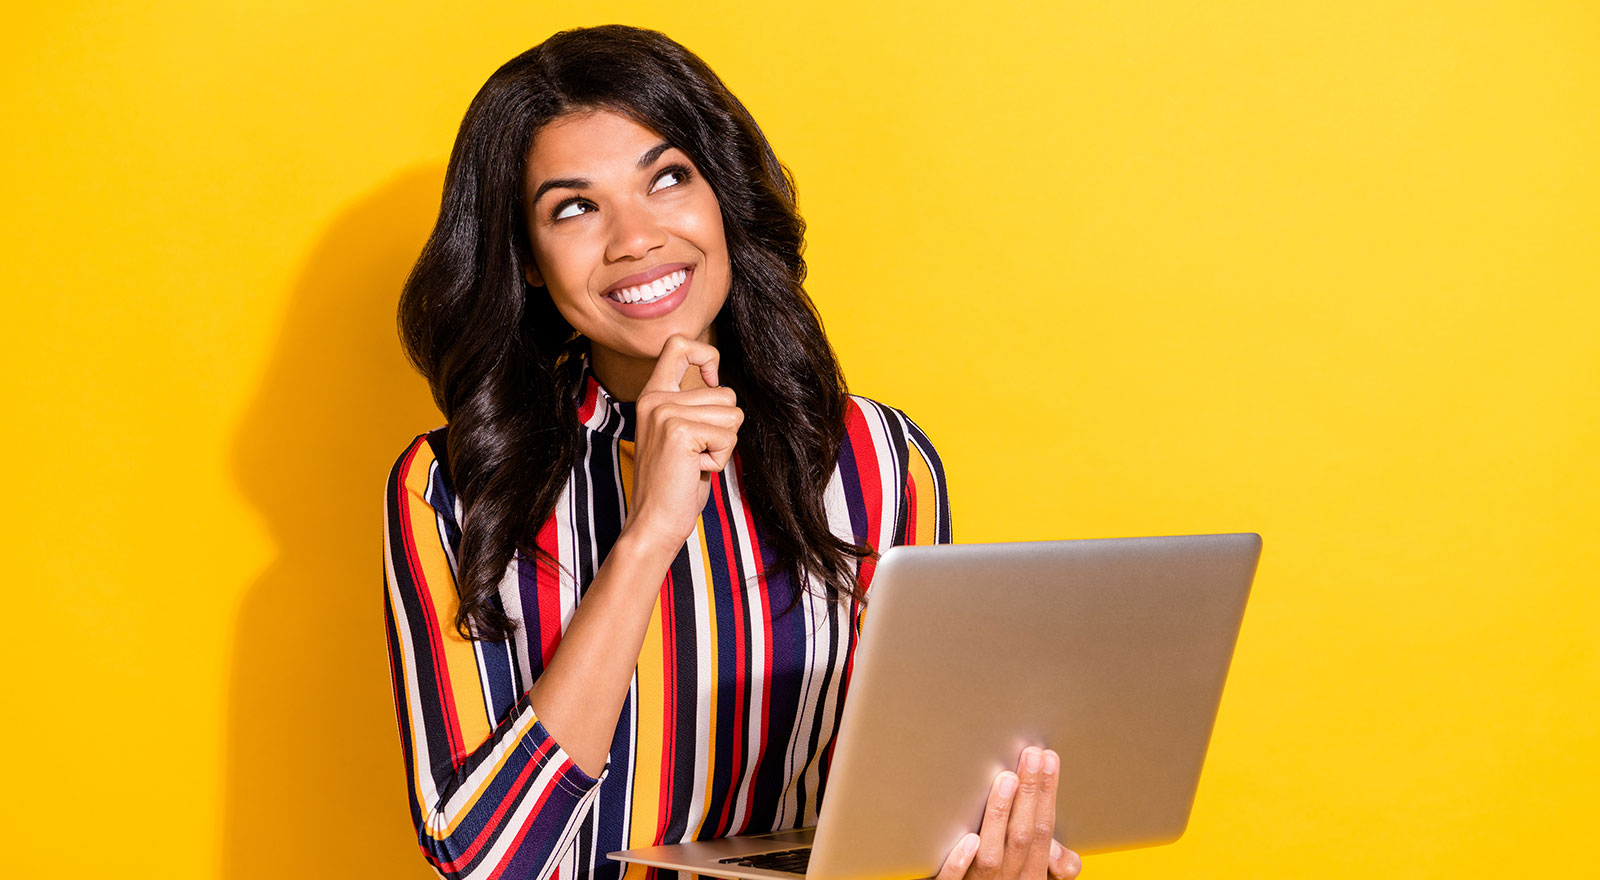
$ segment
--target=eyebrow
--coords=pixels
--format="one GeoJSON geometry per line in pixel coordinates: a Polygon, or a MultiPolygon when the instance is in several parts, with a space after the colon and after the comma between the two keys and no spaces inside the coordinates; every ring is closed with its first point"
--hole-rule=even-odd
{"type": "MultiPolygon", "coordinates": [[[[592,181],[586,178],[559,178],[547,180],[540,184],[529,205],[536,205],[541,198],[550,190],[560,188],[583,190],[592,186],[592,181]]],[[[664,152],[671,148],[671,143],[661,142],[643,153],[635,164],[638,169],[645,169],[655,162],[664,152]]]]}

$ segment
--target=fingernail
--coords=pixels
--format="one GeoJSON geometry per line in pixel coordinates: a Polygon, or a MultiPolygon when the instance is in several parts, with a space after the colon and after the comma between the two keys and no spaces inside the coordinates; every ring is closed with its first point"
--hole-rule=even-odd
{"type": "Polygon", "coordinates": [[[1057,860],[1061,857],[1063,850],[1059,842],[1052,841],[1051,848],[1051,854],[1050,858],[1053,860],[1057,860]]]}
{"type": "Polygon", "coordinates": [[[998,786],[998,793],[1002,799],[1009,798],[1014,792],[1017,786],[1018,779],[1013,774],[1005,774],[1001,779],[998,786]]]}
{"type": "Polygon", "coordinates": [[[977,835],[969,834],[962,840],[961,844],[960,855],[964,858],[971,855],[976,849],[979,843],[979,839],[977,835]]]}
{"type": "Polygon", "coordinates": [[[1042,765],[1042,758],[1038,749],[1030,748],[1025,751],[1024,760],[1025,768],[1031,773],[1037,773],[1040,769],[1042,765]]]}
{"type": "Polygon", "coordinates": [[[1053,775],[1057,773],[1059,769],[1059,760],[1058,756],[1054,751],[1045,751],[1044,765],[1045,771],[1049,774],[1053,775]]]}

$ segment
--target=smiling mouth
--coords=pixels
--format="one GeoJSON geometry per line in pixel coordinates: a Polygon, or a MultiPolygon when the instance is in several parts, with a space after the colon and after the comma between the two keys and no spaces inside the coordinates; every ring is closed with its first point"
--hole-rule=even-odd
{"type": "Polygon", "coordinates": [[[686,281],[689,274],[687,270],[680,269],[664,276],[650,283],[620,289],[607,295],[610,300],[626,304],[639,304],[653,302],[673,293],[678,287],[686,281]]]}

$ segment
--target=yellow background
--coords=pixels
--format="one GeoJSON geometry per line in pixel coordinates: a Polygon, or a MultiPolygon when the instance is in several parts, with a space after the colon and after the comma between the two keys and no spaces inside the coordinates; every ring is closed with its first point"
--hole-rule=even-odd
{"type": "Polygon", "coordinates": [[[41,877],[428,877],[408,826],[381,628],[380,484],[403,444],[440,421],[394,341],[396,291],[430,226],[454,129],[470,98],[496,65],[562,27],[620,21],[661,28],[701,54],[748,104],[797,178],[810,233],[810,284],[854,389],[907,409],[944,454],[961,541],[1255,530],[1266,549],[1188,835],[1176,845],[1090,859],[1089,877],[1591,876],[1600,771],[1600,602],[1596,601],[1599,419],[1600,14],[1592,2],[1115,2],[963,4],[537,3],[296,3],[43,3],[12,11],[0,42],[3,106],[7,593],[8,869],[41,877]]]}

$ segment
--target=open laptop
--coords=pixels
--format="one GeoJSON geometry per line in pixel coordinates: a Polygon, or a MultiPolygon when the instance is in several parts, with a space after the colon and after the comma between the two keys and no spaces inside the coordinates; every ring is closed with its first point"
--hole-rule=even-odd
{"type": "Polygon", "coordinates": [[[1186,827],[1262,542],[1256,533],[1044,542],[895,547],[882,554],[874,579],[818,824],[806,829],[613,852],[610,858],[716,877],[842,880],[931,877],[960,836],[977,829],[995,773],[1014,768],[1021,750],[1029,744],[1053,748],[1061,755],[1056,838],[1082,854],[1172,842],[1186,827]]]}

